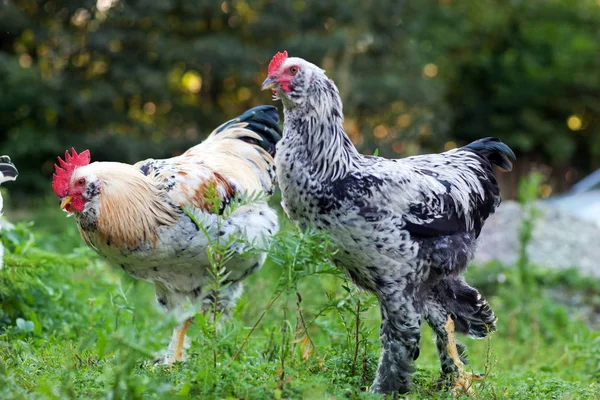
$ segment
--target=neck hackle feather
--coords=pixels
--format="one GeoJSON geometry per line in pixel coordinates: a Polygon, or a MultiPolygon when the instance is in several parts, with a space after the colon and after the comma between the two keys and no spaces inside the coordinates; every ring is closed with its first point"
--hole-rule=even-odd
{"type": "MultiPolygon", "coordinates": [[[[94,205],[98,212],[92,217],[96,218],[95,229],[88,231],[79,226],[82,239],[95,248],[98,244],[109,243],[117,248],[134,250],[146,242],[153,247],[157,244],[158,231],[161,226],[171,226],[176,223],[178,216],[177,212],[167,200],[165,194],[153,180],[145,176],[131,165],[111,162],[100,162],[91,164],[75,172],[75,179],[84,174],[96,175],[100,185],[100,192],[94,205]]],[[[85,214],[80,217],[85,218],[85,214]]]]}

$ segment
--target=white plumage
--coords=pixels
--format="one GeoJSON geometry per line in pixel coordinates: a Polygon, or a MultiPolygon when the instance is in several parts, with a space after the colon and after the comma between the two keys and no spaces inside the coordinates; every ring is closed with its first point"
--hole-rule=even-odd
{"type": "MultiPolygon", "coordinates": [[[[262,267],[271,238],[278,230],[277,214],[267,205],[267,197],[273,192],[275,185],[274,158],[275,145],[280,137],[276,108],[262,105],[248,111],[218,128],[202,143],[176,157],[160,160],[149,159],[132,165],[112,162],[89,162],[89,152],[67,154],[65,162],[61,160],[53,182],[53,187],[64,208],[75,216],[82,238],[101,255],[133,276],[154,283],[158,303],[170,311],[177,311],[189,300],[206,310],[216,301],[215,282],[207,250],[209,245],[217,243],[230,246],[228,250],[233,256],[225,263],[224,279],[218,292],[218,309],[226,313],[235,305],[242,292],[242,280],[262,267]],[[240,205],[238,201],[251,196],[255,201],[240,205]],[[245,254],[251,248],[262,249],[245,254]],[[195,215],[196,222],[190,217],[189,211],[195,215]]],[[[188,324],[186,320],[174,333],[167,353],[160,361],[166,363],[183,360],[183,340],[188,324]]]]}
{"type": "MultiPolygon", "coordinates": [[[[8,156],[4,155],[5,156],[0,156],[0,184],[10,181],[15,181],[18,175],[18,171],[8,156]]],[[[4,246],[0,241],[0,269],[3,268],[4,250],[4,246]]],[[[0,217],[3,212],[3,199],[0,193],[0,217]]]]}

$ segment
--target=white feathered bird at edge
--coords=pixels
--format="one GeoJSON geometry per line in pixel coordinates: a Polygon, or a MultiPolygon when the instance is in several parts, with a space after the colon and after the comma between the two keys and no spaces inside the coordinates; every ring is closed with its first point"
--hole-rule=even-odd
{"type": "MultiPolygon", "coordinates": [[[[14,181],[18,176],[18,171],[15,166],[12,162],[9,156],[3,155],[5,156],[0,156],[0,184],[10,181],[14,181]]],[[[3,269],[4,248],[3,244],[0,242],[0,269],[3,269]]],[[[0,193],[0,217],[3,212],[3,199],[0,193]]]]}

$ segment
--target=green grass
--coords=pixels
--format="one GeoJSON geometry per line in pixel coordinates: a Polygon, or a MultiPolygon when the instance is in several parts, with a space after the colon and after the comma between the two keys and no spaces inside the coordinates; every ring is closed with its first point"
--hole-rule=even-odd
{"type": "MultiPolygon", "coordinates": [[[[358,291],[323,260],[326,250],[323,236],[302,235],[287,226],[263,269],[247,280],[244,295],[233,316],[215,335],[212,325],[199,316],[188,333],[192,340],[188,361],[171,367],[153,366],[147,361],[167,344],[176,321],[157,310],[152,287],[106,265],[79,241],[74,221],[55,209],[39,206],[42,211],[27,217],[36,221],[33,227],[21,226],[3,236],[9,250],[5,268],[0,271],[0,399],[43,398],[186,398],[190,397],[267,399],[292,398],[322,399],[331,398],[381,398],[365,392],[373,377],[380,349],[378,335],[379,311],[373,296],[358,291]],[[360,303],[360,325],[356,336],[356,313],[360,303]]],[[[599,283],[578,277],[573,272],[551,273],[531,267],[531,279],[536,285],[523,287],[515,270],[494,265],[471,267],[469,280],[484,290],[499,318],[498,331],[488,340],[461,339],[467,344],[473,372],[488,372],[486,379],[474,387],[478,398],[543,399],[591,399],[600,398],[600,337],[576,313],[552,300],[556,287],[563,293],[585,293],[586,302],[598,305],[600,294],[599,283]]],[[[450,393],[436,390],[439,366],[431,331],[424,325],[420,359],[416,362],[415,389],[410,398],[454,398],[450,393]]]]}

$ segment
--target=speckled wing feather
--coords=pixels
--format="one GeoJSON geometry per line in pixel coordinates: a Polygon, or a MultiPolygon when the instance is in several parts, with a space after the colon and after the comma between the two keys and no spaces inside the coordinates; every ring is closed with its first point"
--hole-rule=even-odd
{"type": "MultiPolygon", "coordinates": [[[[370,165],[365,169],[384,185],[381,189],[393,212],[403,216],[404,228],[417,237],[429,237],[449,235],[459,232],[474,232],[478,236],[485,220],[500,204],[501,199],[492,164],[486,156],[467,146],[444,153],[411,157],[399,160],[389,160],[381,158],[368,157],[364,160],[370,165]]],[[[510,169],[510,164],[503,164],[510,169]]]]}
{"type": "Polygon", "coordinates": [[[168,195],[172,204],[182,207],[188,205],[206,211],[212,210],[211,194],[216,194],[216,198],[225,206],[237,192],[232,180],[215,170],[205,165],[201,158],[184,155],[164,160],[147,160],[136,165],[142,172],[156,180],[159,185],[168,195]]]}

